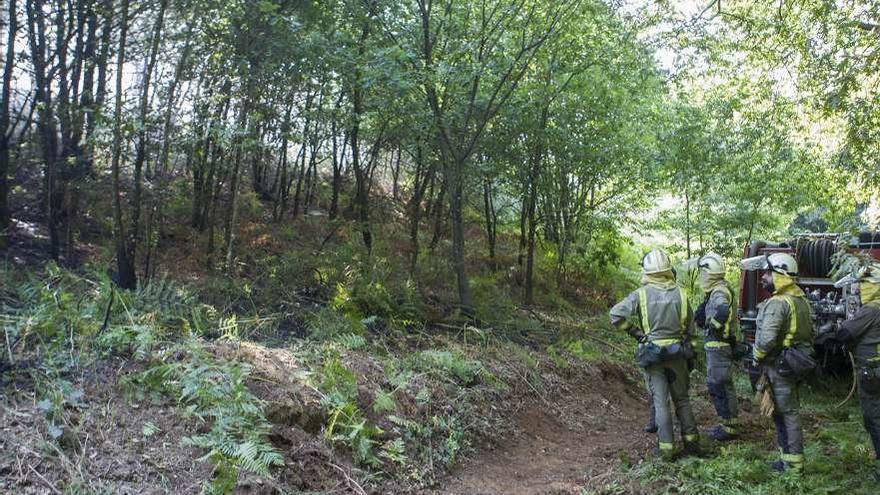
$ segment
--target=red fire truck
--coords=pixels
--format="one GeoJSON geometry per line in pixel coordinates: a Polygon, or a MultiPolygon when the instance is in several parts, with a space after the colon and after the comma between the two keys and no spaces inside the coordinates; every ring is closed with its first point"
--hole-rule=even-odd
{"type": "MultiPolygon", "coordinates": [[[[860,304],[857,289],[851,286],[836,288],[830,276],[833,266],[832,256],[842,247],[854,251],[862,251],[876,259],[880,259],[880,233],[862,232],[858,236],[844,237],[840,234],[802,234],[784,242],[754,241],[744,249],[744,259],[781,252],[792,254],[798,262],[799,272],[797,283],[805,292],[812,308],[816,340],[817,355],[822,371],[832,374],[848,372],[849,362],[845,349],[835,342],[827,339],[828,334],[841,322],[854,315],[860,304]]],[[[743,270],[740,281],[740,302],[738,316],[744,339],[749,344],[754,342],[756,318],[759,304],[771,296],[760,285],[761,272],[743,270]]]]}

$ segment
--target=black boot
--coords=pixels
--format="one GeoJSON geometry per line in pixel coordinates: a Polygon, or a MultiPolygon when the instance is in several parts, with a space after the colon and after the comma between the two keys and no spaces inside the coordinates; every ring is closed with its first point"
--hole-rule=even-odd
{"type": "Polygon", "coordinates": [[[655,447],[649,452],[649,457],[657,461],[671,462],[675,460],[675,455],[674,451],[661,449],[659,447],[655,447]]]}
{"type": "Polygon", "coordinates": [[[781,460],[770,461],[772,462],[767,463],[771,470],[778,473],[782,473],[786,470],[786,466],[785,462],[781,460]]]}
{"type": "Polygon", "coordinates": [[[718,425],[708,432],[708,437],[715,441],[721,442],[728,441],[734,439],[734,435],[727,430],[723,425],[718,425]]]}
{"type": "Polygon", "coordinates": [[[698,441],[693,441],[691,442],[685,442],[684,447],[682,452],[684,456],[693,457],[704,458],[709,456],[707,452],[702,449],[698,441]]]}

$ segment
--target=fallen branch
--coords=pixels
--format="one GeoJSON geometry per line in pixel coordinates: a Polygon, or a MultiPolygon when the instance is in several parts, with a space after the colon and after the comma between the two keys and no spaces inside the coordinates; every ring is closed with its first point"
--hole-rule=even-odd
{"type": "Polygon", "coordinates": [[[551,411],[556,410],[547,400],[537,389],[532,383],[528,381],[527,375],[521,373],[514,368],[513,369],[532,390],[542,401],[548,408],[551,411]]]}
{"type": "Polygon", "coordinates": [[[333,226],[330,232],[323,240],[318,248],[314,254],[317,255],[321,254],[326,245],[335,235],[342,225],[342,222],[337,222],[333,226]]]}
{"type": "Polygon", "coordinates": [[[62,495],[62,492],[57,489],[54,485],[38,472],[28,463],[28,468],[41,480],[45,483],[48,488],[54,493],[58,495],[62,495]]]}
{"type": "Polygon", "coordinates": [[[609,347],[609,348],[625,354],[629,352],[621,347],[620,347],[605,340],[595,336],[588,333],[584,333],[584,336],[609,347]]]}
{"type": "Polygon", "coordinates": [[[344,476],[346,481],[346,485],[350,488],[355,490],[359,495],[366,495],[366,493],[362,487],[353,479],[349,475],[344,469],[337,465],[333,463],[329,463],[332,467],[339,471],[344,476]]]}

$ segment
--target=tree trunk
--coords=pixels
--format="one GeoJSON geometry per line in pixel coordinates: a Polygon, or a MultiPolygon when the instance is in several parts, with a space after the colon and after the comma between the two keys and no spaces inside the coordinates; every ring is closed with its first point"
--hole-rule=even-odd
{"type": "Polygon", "coordinates": [[[345,160],[345,156],[349,139],[349,135],[346,131],[343,135],[343,140],[341,150],[339,152],[336,137],[337,129],[335,119],[332,124],[333,166],[333,174],[332,183],[331,202],[329,212],[329,219],[334,220],[337,218],[339,209],[339,199],[342,183],[342,171],[345,160]]]}
{"type": "MultiPolygon", "coordinates": [[[[305,178],[307,158],[306,154],[309,138],[309,130],[311,123],[311,110],[315,95],[309,92],[306,97],[304,112],[306,116],[304,123],[302,137],[303,137],[299,154],[301,159],[296,181],[296,187],[294,196],[293,217],[296,218],[300,213],[302,194],[303,183],[305,178]]],[[[286,200],[284,203],[284,210],[286,210],[286,200]]]]}
{"type": "Polygon", "coordinates": [[[262,200],[271,200],[268,182],[268,178],[265,172],[268,167],[263,160],[263,154],[264,150],[263,141],[265,137],[266,129],[265,123],[262,123],[257,133],[259,137],[256,144],[256,148],[250,153],[252,178],[251,183],[253,192],[262,200]]]}
{"type": "MultiPolygon", "coordinates": [[[[231,273],[233,266],[234,252],[234,248],[238,218],[238,204],[237,197],[241,162],[245,144],[245,139],[240,139],[236,145],[232,173],[230,181],[230,206],[227,212],[225,230],[226,260],[226,270],[231,273]]],[[[237,120],[237,124],[239,128],[244,130],[245,135],[249,135],[248,130],[249,124],[248,117],[250,106],[251,90],[249,86],[246,90],[237,120]]]]}
{"type": "Polygon", "coordinates": [[[394,201],[398,201],[400,194],[399,187],[399,183],[401,167],[402,151],[398,148],[397,157],[392,163],[392,178],[393,176],[392,195],[394,201]]]}
{"type": "Polygon", "coordinates": [[[90,165],[93,151],[88,147],[94,129],[96,108],[94,108],[95,98],[95,71],[97,64],[97,44],[98,18],[95,9],[95,0],[88,2],[86,13],[86,25],[88,30],[83,51],[83,61],[84,67],[82,91],[80,101],[80,111],[84,113],[82,120],[81,136],[76,137],[78,142],[85,136],[86,145],[85,158],[90,165]]]}
{"type": "MultiPolygon", "coordinates": [[[[59,123],[59,132],[61,140],[60,147],[58,151],[55,178],[55,186],[49,200],[54,204],[51,208],[55,210],[54,235],[59,238],[51,242],[52,230],[50,228],[50,241],[53,245],[57,244],[60,251],[60,226],[64,223],[67,241],[66,251],[69,255],[72,251],[73,234],[71,225],[72,217],[70,208],[65,208],[65,199],[69,197],[68,185],[70,178],[70,167],[66,165],[70,157],[74,156],[72,138],[72,112],[69,88],[67,48],[68,27],[66,22],[67,16],[67,2],[63,0],[57,0],[55,12],[55,55],[58,59],[56,71],[58,77],[56,102],[57,106],[57,119],[59,123]]],[[[52,84],[51,79],[48,84],[52,84]]]]}
{"type": "Polygon", "coordinates": [[[447,188],[447,182],[445,174],[435,201],[433,209],[435,218],[433,232],[431,241],[428,248],[433,252],[436,248],[442,235],[443,228],[446,217],[444,213],[444,205],[447,188]]]}
{"type": "Polygon", "coordinates": [[[464,160],[456,158],[447,174],[450,213],[452,236],[452,262],[457,281],[460,311],[465,316],[474,317],[473,299],[466,270],[465,253],[465,237],[463,215],[463,180],[464,160]]]}
{"type": "MultiPolygon", "coordinates": [[[[279,216],[279,220],[283,218],[287,210],[289,198],[290,189],[293,185],[294,178],[298,178],[297,187],[299,189],[302,183],[298,180],[302,178],[303,168],[305,163],[306,157],[305,158],[306,148],[304,144],[300,146],[296,159],[295,157],[294,165],[301,163],[300,167],[298,170],[298,175],[289,174],[287,183],[282,184],[281,201],[279,216]]],[[[298,213],[298,206],[296,206],[294,210],[294,218],[298,213]]]]}
{"type": "Polygon", "coordinates": [[[16,35],[18,30],[17,21],[16,0],[9,0],[8,13],[8,28],[5,61],[2,79],[2,89],[0,105],[0,249],[6,248],[8,231],[11,225],[11,214],[8,202],[8,172],[10,164],[10,141],[13,130],[10,125],[10,106],[12,77],[14,68],[15,46],[16,35]]]}
{"type": "Polygon", "coordinates": [[[287,184],[288,166],[288,149],[290,130],[290,121],[293,105],[289,104],[286,110],[284,120],[281,128],[282,138],[280,149],[281,157],[280,155],[278,170],[272,189],[274,201],[273,210],[273,222],[279,222],[282,216],[282,211],[281,206],[284,192],[283,189],[287,184]]]}
{"type": "Polygon", "coordinates": [[[490,260],[494,262],[496,254],[495,252],[496,246],[496,222],[497,216],[494,205],[492,187],[492,182],[490,178],[486,177],[483,182],[484,215],[486,223],[486,228],[489,256],[490,260]]]}
{"type": "Polygon", "coordinates": [[[187,26],[187,42],[175,67],[174,75],[169,83],[166,98],[166,105],[163,119],[162,146],[157,162],[154,168],[159,183],[152,201],[151,218],[147,226],[148,233],[147,237],[145,269],[145,277],[150,278],[156,273],[158,265],[160,245],[163,237],[165,221],[164,216],[164,206],[169,198],[168,183],[168,173],[170,153],[172,122],[176,99],[176,91],[182,77],[184,67],[191,51],[191,35],[193,25],[191,21],[187,26]],[[158,231],[155,235],[152,235],[154,221],[159,224],[158,231]]]}
{"type": "Polygon", "coordinates": [[[436,162],[432,162],[431,166],[425,168],[423,153],[421,145],[417,145],[414,157],[416,168],[414,179],[413,193],[408,205],[410,221],[410,274],[412,278],[416,279],[420,246],[419,241],[419,228],[422,215],[422,203],[429,186],[434,180],[436,162]]]}
{"type": "Polygon", "coordinates": [[[690,259],[692,255],[691,244],[691,234],[690,211],[690,199],[687,188],[685,188],[685,199],[686,221],[685,229],[686,239],[686,255],[687,259],[690,259]]]}
{"type": "Polygon", "coordinates": [[[131,212],[132,210],[128,249],[132,256],[132,263],[136,262],[137,253],[143,239],[147,246],[144,270],[144,277],[149,277],[149,260],[152,231],[151,224],[152,220],[151,216],[147,219],[145,236],[141,231],[141,214],[143,202],[143,183],[144,175],[150,176],[149,165],[145,174],[144,165],[148,164],[147,157],[147,129],[150,110],[150,86],[157,59],[168,0],[161,0],[153,28],[148,58],[143,68],[141,93],[139,105],[137,142],[134,166],[134,179],[131,212]]]}
{"type": "Polygon", "coordinates": [[[43,0],[26,1],[26,10],[29,28],[28,33],[33,64],[33,72],[35,91],[35,105],[38,105],[38,125],[41,137],[41,146],[44,162],[44,189],[43,208],[46,213],[50,242],[50,256],[57,261],[60,256],[57,223],[56,194],[56,164],[58,148],[57,135],[57,129],[54,123],[54,116],[50,82],[47,73],[46,50],[46,32],[44,6],[43,0]]]}
{"type": "Polygon", "coordinates": [[[530,191],[527,179],[523,184],[523,194],[520,207],[519,228],[519,239],[517,263],[520,269],[523,269],[527,242],[527,219],[530,197],[529,191],[530,191]]]}
{"type": "Polygon", "coordinates": [[[310,209],[314,206],[315,196],[317,194],[318,182],[319,179],[317,169],[317,157],[320,146],[320,140],[318,130],[318,124],[316,121],[315,126],[315,132],[310,141],[309,174],[310,180],[308,184],[304,211],[307,215],[310,209]]]}
{"type": "MultiPolygon", "coordinates": [[[[367,177],[368,173],[362,166],[360,152],[360,126],[363,110],[363,89],[361,85],[361,69],[356,67],[352,91],[352,103],[353,117],[350,132],[352,155],[352,167],[354,171],[356,183],[355,202],[362,239],[369,255],[372,251],[372,235],[369,216],[369,203],[367,177]]],[[[359,61],[364,52],[366,40],[369,34],[369,26],[365,23],[363,27],[358,49],[358,55],[359,61]]]]}
{"type": "Polygon", "coordinates": [[[526,218],[528,232],[526,241],[527,247],[527,254],[525,275],[524,304],[531,305],[534,301],[534,289],[533,284],[534,262],[536,243],[537,221],[536,217],[538,194],[538,183],[540,171],[543,164],[544,148],[544,133],[546,129],[549,117],[549,101],[545,98],[541,111],[538,131],[536,135],[536,139],[530,159],[528,173],[528,208],[526,218]]]}
{"type": "Polygon", "coordinates": [[[113,186],[113,194],[115,233],[115,240],[117,256],[118,273],[117,284],[124,289],[135,289],[137,285],[134,257],[123,220],[120,175],[123,133],[122,118],[123,94],[123,69],[125,61],[125,51],[127,39],[128,27],[129,0],[122,0],[122,15],[120,36],[116,67],[116,86],[114,120],[114,131],[113,154],[111,167],[113,186]]]}
{"type": "Polygon", "coordinates": [[[523,301],[525,305],[529,305],[533,304],[534,297],[533,280],[534,260],[536,244],[536,206],[537,200],[536,185],[532,182],[529,187],[529,192],[526,216],[527,235],[526,236],[526,262],[524,282],[524,296],[523,301]]]}
{"type": "Polygon", "coordinates": [[[293,210],[292,214],[294,218],[298,217],[300,213],[301,205],[302,190],[306,172],[307,156],[306,150],[307,144],[303,141],[300,151],[300,166],[298,170],[294,198],[293,210]]]}
{"type": "Polygon", "coordinates": [[[114,4],[113,0],[103,0],[101,9],[104,16],[103,21],[101,40],[101,49],[97,60],[98,75],[97,86],[95,96],[96,109],[101,109],[106,98],[107,70],[109,62],[110,50],[113,43],[112,36],[114,25],[114,4]]]}

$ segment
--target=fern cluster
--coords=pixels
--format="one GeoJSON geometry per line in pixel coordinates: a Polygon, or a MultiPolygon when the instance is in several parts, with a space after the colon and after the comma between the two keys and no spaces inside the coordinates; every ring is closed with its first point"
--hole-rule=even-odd
{"type": "Polygon", "coordinates": [[[191,358],[185,364],[177,362],[161,363],[130,377],[126,381],[133,393],[142,393],[146,389],[174,399],[182,409],[184,416],[194,418],[211,426],[208,432],[184,438],[186,444],[205,449],[207,453],[199,460],[209,460],[215,465],[215,484],[222,483],[225,476],[235,473],[236,480],[238,471],[242,469],[265,476],[269,475],[270,467],[283,465],[283,456],[267,441],[271,426],[264,414],[262,402],[247,389],[246,382],[251,370],[248,365],[237,363],[218,363],[200,351],[197,344],[191,342],[187,348],[191,358]]]}
{"type": "MultiPolygon", "coordinates": [[[[271,467],[283,464],[283,457],[267,440],[271,427],[264,415],[262,402],[247,389],[246,384],[251,368],[245,364],[219,362],[193,334],[206,334],[217,328],[226,335],[235,334],[239,322],[234,316],[225,319],[209,306],[195,304],[194,296],[181,286],[161,277],[132,292],[116,290],[107,274],[95,272],[89,277],[49,265],[46,274],[4,285],[0,309],[7,342],[36,361],[26,369],[35,383],[40,399],[37,404],[45,414],[47,432],[55,439],[61,438],[64,426],[62,411],[83,406],[83,392],[66,378],[86,364],[110,355],[130,357],[147,365],[144,371],[123,377],[119,382],[130,397],[137,400],[169,398],[178,404],[183,415],[209,425],[207,431],[184,439],[185,443],[206,450],[203,460],[210,460],[214,466],[214,480],[205,490],[214,493],[229,493],[234,489],[240,471],[244,470],[267,476],[271,467]]],[[[157,430],[145,425],[144,436],[157,430]]],[[[12,352],[6,352],[3,358],[12,359],[12,352]]]]}

